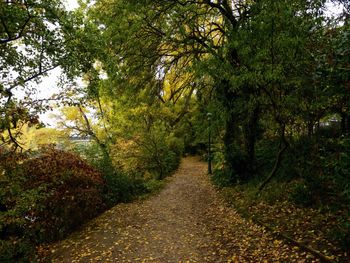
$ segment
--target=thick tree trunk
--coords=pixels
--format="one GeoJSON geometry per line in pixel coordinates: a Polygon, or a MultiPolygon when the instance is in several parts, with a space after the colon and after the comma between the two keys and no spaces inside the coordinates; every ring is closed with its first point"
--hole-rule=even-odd
{"type": "Polygon", "coordinates": [[[234,142],[236,125],[233,114],[231,114],[227,117],[225,125],[224,144],[224,156],[226,165],[226,169],[230,170],[234,170],[234,157],[235,149],[234,142]]]}
{"type": "Polygon", "coordinates": [[[231,89],[229,81],[225,79],[220,79],[222,80],[218,80],[216,92],[217,98],[223,106],[225,110],[225,131],[223,140],[224,144],[225,169],[229,171],[234,171],[235,155],[235,135],[237,127],[237,122],[235,114],[232,110],[234,107],[234,103],[236,96],[235,92],[231,89]]]}
{"type": "Polygon", "coordinates": [[[255,147],[256,141],[258,134],[258,124],[260,112],[260,110],[259,106],[256,106],[253,111],[252,111],[246,124],[244,133],[245,139],[245,148],[247,155],[248,159],[248,163],[253,165],[255,162],[255,147]]]}

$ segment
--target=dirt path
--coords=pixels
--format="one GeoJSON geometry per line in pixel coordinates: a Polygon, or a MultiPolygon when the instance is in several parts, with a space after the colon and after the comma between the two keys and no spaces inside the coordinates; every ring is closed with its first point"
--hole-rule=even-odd
{"type": "Polygon", "coordinates": [[[128,204],[120,204],[93,220],[80,231],[73,234],[67,239],[55,245],[51,249],[52,253],[47,261],[54,262],[177,262],[315,262],[311,255],[305,253],[279,240],[275,240],[263,229],[243,219],[233,210],[225,205],[208,180],[206,173],[206,164],[193,157],[184,159],[179,169],[164,189],[158,194],[144,201],[140,201],[128,204]]]}

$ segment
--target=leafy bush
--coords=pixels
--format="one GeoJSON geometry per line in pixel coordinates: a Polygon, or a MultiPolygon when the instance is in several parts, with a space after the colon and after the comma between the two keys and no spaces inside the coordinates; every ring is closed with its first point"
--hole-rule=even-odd
{"type": "Polygon", "coordinates": [[[126,202],[132,200],[136,196],[149,192],[145,185],[145,180],[141,176],[133,175],[128,174],[124,172],[120,172],[118,173],[113,173],[105,174],[104,176],[106,183],[103,194],[106,204],[110,207],[118,203],[122,202],[126,202]]]}
{"type": "Polygon", "coordinates": [[[157,123],[147,130],[131,138],[119,141],[119,145],[115,151],[117,158],[123,167],[127,172],[132,174],[137,173],[146,174],[146,177],[158,179],[162,179],[167,176],[179,166],[183,151],[183,141],[175,136],[174,134],[169,132],[163,123],[157,123]]]}
{"type": "Polygon", "coordinates": [[[118,160],[113,160],[105,154],[103,154],[99,146],[92,142],[87,145],[77,145],[75,151],[79,152],[80,155],[84,156],[87,162],[97,169],[103,176],[105,183],[103,190],[103,195],[104,203],[109,207],[121,202],[127,202],[132,200],[136,196],[141,195],[148,192],[145,185],[146,180],[143,177],[142,172],[137,170],[133,171],[132,170],[126,171],[119,167],[115,167],[115,165],[113,165],[113,161],[118,163],[118,160]]]}
{"type": "Polygon", "coordinates": [[[156,192],[160,190],[164,184],[164,181],[162,181],[154,179],[149,179],[151,180],[147,180],[144,185],[146,189],[147,193],[151,193],[156,192]]]}
{"type": "Polygon", "coordinates": [[[349,223],[350,213],[348,212],[340,216],[338,216],[338,223],[339,221],[338,227],[329,229],[328,234],[328,239],[336,242],[340,247],[344,249],[344,251],[350,251],[350,221],[349,223]]]}
{"type": "Polygon", "coordinates": [[[180,163],[181,158],[183,149],[183,145],[180,140],[173,135],[168,133],[162,126],[158,127],[155,127],[143,136],[141,143],[139,143],[140,149],[141,154],[140,159],[142,161],[144,169],[149,172],[154,174],[158,179],[162,179],[168,175],[177,168],[180,163]]]}
{"type": "Polygon", "coordinates": [[[231,186],[235,184],[235,176],[232,171],[225,169],[215,169],[213,175],[211,178],[213,183],[217,186],[222,187],[226,187],[231,186]]]}
{"type": "Polygon", "coordinates": [[[51,241],[61,237],[88,219],[98,214],[105,206],[103,202],[102,191],[105,184],[101,174],[75,154],[49,148],[45,148],[30,157],[24,158],[19,161],[14,158],[12,166],[3,167],[0,184],[0,198],[1,216],[0,221],[1,255],[0,261],[13,261],[24,257],[28,258],[35,245],[41,242],[51,241]]]}
{"type": "Polygon", "coordinates": [[[91,141],[87,143],[76,143],[74,147],[73,146],[73,151],[75,152],[85,160],[99,171],[102,173],[107,173],[112,172],[114,171],[114,167],[112,166],[110,158],[102,153],[101,149],[98,145],[98,144],[93,141],[91,141]]]}
{"type": "MultiPolygon", "coordinates": [[[[272,195],[273,190],[278,190],[276,185],[280,185],[286,189],[280,191],[280,195],[300,207],[316,208],[327,214],[336,215],[338,224],[336,228],[329,229],[328,238],[346,250],[349,250],[350,244],[350,227],[348,223],[350,214],[349,206],[350,202],[350,141],[349,137],[332,138],[318,137],[311,138],[305,136],[291,141],[290,147],[287,151],[280,169],[276,177],[266,188],[263,194],[272,195]]],[[[268,159],[273,157],[271,150],[273,142],[263,144],[265,145],[260,144],[258,150],[259,154],[264,162],[262,174],[267,173],[272,166],[268,159]]]]}
{"type": "Polygon", "coordinates": [[[350,179],[348,175],[350,174],[350,143],[348,138],[342,138],[338,139],[323,139],[316,142],[306,142],[303,140],[294,145],[293,153],[299,152],[299,155],[295,154],[293,158],[297,168],[293,169],[297,171],[294,177],[299,178],[299,183],[294,189],[292,193],[293,200],[299,204],[324,206],[328,206],[332,207],[336,210],[340,208],[346,203],[350,203],[350,179]]]}
{"type": "Polygon", "coordinates": [[[248,158],[240,149],[235,149],[231,154],[230,152],[230,157],[231,161],[229,166],[224,160],[224,154],[220,152],[216,152],[213,159],[214,169],[214,173],[212,179],[215,184],[221,187],[231,186],[237,183],[241,183],[246,182],[250,179],[253,173],[254,169],[254,164],[248,163],[248,158]]]}
{"type": "Polygon", "coordinates": [[[291,192],[289,198],[294,204],[305,207],[308,207],[312,205],[312,193],[308,187],[306,186],[305,181],[297,181],[299,182],[295,182],[291,187],[291,192]]]}

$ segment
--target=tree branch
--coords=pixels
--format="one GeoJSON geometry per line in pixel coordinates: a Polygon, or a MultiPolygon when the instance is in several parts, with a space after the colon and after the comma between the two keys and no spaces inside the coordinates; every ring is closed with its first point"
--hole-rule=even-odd
{"type": "Polygon", "coordinates": [[[24,31],[27,25],[32,17],[29,12],[27,3],[25,2],[26,9],[28,17],[24,23],[21,27],[21,29],[17,36],[13,37],[11,35],[10,31],[9,31],[7,26],[5,22],[1,16],[1,18],[2,26],[3,24],[6,33],[8,37],[7,39],[2,39],[0,40],[0,44],[4,44],[8,43],[12,41],[14,41],[22,37],[24,33],[24,31]]]}
{"type": "Polygon", "coordinates": [[[217,3],[214,3],[209,0],[203,0],[203,3],[208,5],[213,8],[218,9],[223,16],[231,23],[232,27],[236,28],[238,23],[237,21],[233,14],[231,9],[228,4],[227,1],[223,1],[222,5],[217,3]]]}
{"type": "Polygon", "coordinates": [[[45,74],[50,71],[58,67],[60,65],[55,65],[51,67],[44,70],[41,69],[41,65],[39,71],[39,72],[33,75],[22,81],[21,80],[17,81],[7,89],[5,90],[10,91],[16,87],[20,84],[24,84],[44,74],[45,74]]]}

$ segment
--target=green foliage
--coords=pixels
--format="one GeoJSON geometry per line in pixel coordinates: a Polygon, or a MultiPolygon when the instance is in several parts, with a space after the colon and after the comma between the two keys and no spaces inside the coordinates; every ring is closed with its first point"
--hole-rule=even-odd
{"type": "Polygon", "coordinates": [[[141,176],[131,175],[124,172],[120,172],[118,173],[112,173],[104,174],[104,178],[106,182],[106,186],[103,194],[106,204],[110,207],[118,203],[123,202],[131,201],[137,196],[144,194],[148,192],[148,190],[145,185],[146,182],[141,176]]]}
{"type": "Polygon", "coordinates": [[[144,193],[142,176],[131,175],[113,166],[109,157],[109,156],[104,155],[99,146],[95,142],[91,142],[86,145],[76,145],[75,150],[85,158],[87,162],[100,171],[105,181],[105,184],[103,188],[103,198],[108,207],[110,207],[120,202],[126,202],[132,200],[135,196],[144,193]]]}
{"type": "Polygon", "coordinates": [[[231,171],[221,169],[219,170],[214,170],[214,172],[212,178],[211,178],[213,183],[218,186],[221,187],[226,187],[231,186],[235,184],[234,177],[234,176],[231,171]]]}
{"type": "Polygon", "coordinates": [[[330,240],[334,240],[338,245],[346,251],[350,251],[350,224],[349,222],[350,212],[346,213],[348,214],[342,215],[338,218],[339,222],[339,225],[335,228],[330,229],[328,233],[328,237],[330,240]]]}
{"type": "Polygon", "coordinates": [[[288,185],[287,197],[297,205],[348,211],[344,205],[350,202],[349,177],[350,167],[349,139],[345,135],[350,132],[349,91],[349,16],[344,16],[344,25],[323,16],[324,0],[310,1],[299,0],[287,1],[232,1],[232,5],[224,1],[129,1],[107,0],[81,2],[81,8],[73,13],[65,12],[60,1],[35,0],[3,2],[0,7],[0,57],[1,71],[0,94],[3,98],[0,103],[0,139],[5,143],[11,142],[18,148],[22,124],[38,125],[37,114],[46,107],[34,101],[27,102],[28,94],[37,90],[27,85],[33,80],[37,81],[59,65],[71,81],[77,76],[84,78],[85,87],[68,91],[65,102],[73,107],[63,110],[61,125],[69,135],[89,136],[94,142],[77,150],[94,169],[74,154],[47,149],[34,155],[2,164],[3,168],[0,207],[13,222],[0,228],[3,233],[31,233],[22,238],[44,241],[46,235],[56,238],[67,232],[88,215],[93,216],[101,208],[125,201],[158,187],[159,182],[177,168],[183,151],[204,154],[210,132],[214,146],[221,145],[215,151],[215,172],[212,181],[221,186],[237,184],[255,186],[270,174],[275,176],[260,197],[276,201],[283,186],[288,185]],[[340,119],[339,127],[320,129],[326,118],[336,114],[340,119]],[[24,101],[14,99],[13,91],[20,87],[27,93],[24,101]],[[210,126],[206,116],[209,111],[212,115],[210,126]],[[282,148],[282,141],[288,149],[277,155],[282,148]],[[30,231],[21,229],[22,224],[30,226],[30,231]]]}
{"type": "Polygon", "coordinates": [[[164,181],[153,179],[149,179],[151,180],[147,180],[144,185],[146,185],[145,186],[147,193],[154,193],[159,191],[160,190],[161,190],[165,183],[164,181]]]}
{"type": "MultiPolygon", "coordinates": [[[[144,175],[147,171],[145,168],[139,171],[132,166],[127,169],[123,169],[122,167],[118,167],[118,159],[113,160],[116,164],[112,164],[110,159],[102,153],[100,147],[91,141],[88,145],[77,145],[76,149],[87,161],[87,162],[100,171],[105,182],[103,189],[103,197],[104,201],[109,208],[116,204],[122,202],[127,202],[145,194],[151,193],[159,188],[162,183],[158,179],[148,178],[144,175]]],[[[137,161],[142,160],[138,156],[137,161]]],[[[148,161],[153,162],[149,157],[148,161]]]]}
{"type": "Polygon", "coordinates": [[[239,184],[247,181],[247,180],[253,173],[254,168],[253,164],[249,163],[248,158],[245,153],[238,149],[235,149],[231,154],[233,162],[231,162],[230,167],[227,167],[223,154],[219,152],[214,155],[214,159],[215,167],[214,174],[212,178],[214,183],[221,187],[231,186],[235,184],[239,184]]]}
{"type": "Polygon", "coordinates": [[[9,240],[5,240],[1,239],[0,242],[0,249],[1,253],[0,258],[1,262],[29,262],[33,260],[34,260],[33,249],[33,245],[31,241],[27,239],[17,238],[10,238],[9,240]]]}
{"type": "Polygon", "coordinates": [[[296,182],[290,187],[291,193],[289,197],[291,201],[297,205],[300,205],[304,207],[310,207],[312,204],[312,193],[311,189],[309,189],[304,181],[299,181],[301,182],[296,182]]]}
{"type": "MultiPolygon", "coordinates": [[[[127,171],[114,167],[109,157],[103,154],[99,145],[92,142],[86,145],[77,145],[77,150],[92,166],[75,154],[47,147],[23,157],[11,154],[4,158],[2,164],[3,174],[0,181],[0,202],[1,216],[0,220],[1,256],[1,261],[19,261],[33,258],[35,246],[41,243],[56,240],[61,238],[88,219],[93,217],[105,209],[118,203],[132,200],[137,197],[159,190],[163,184],[158,180],[151,178],[146,178],[143,173],[131,170],[127,171]]],[[[162,147],[157,141],[155,156],[147,156],[150,152],[146,150],[144,159],[151,163],[146,168],[155,173],[155,177],[159,177],[158,171],[162,171],[164,176],[176,168],[179,163],[181,154],[181,145],[175,137],[168,136],[169,140],[162,147]],[[158,157],[163,159],[152,159],[158,157]]],[[[166,136],[165,132],[158,132],[156,134],[166,136]]]]}
{"type": "Polygon", "coordinates": [[[291,156],[287,156],[294,159],[294,163],[299,163],[298,168],[292,169],[292,161],[286,168],[295,171],[294,177],[301,179],[296,185],[295,188],[294,198],[297,198],[296,202],[301,201],[301,204],[307,204],[331,206],[335,209],[342,208],[341,204],[350,202],[349,194],[349,180],[348,176],[349,172],[349,138],[330,139],[324,138],[319,139],[317,143],[308,143],[303,138],[295,144],[291,156]],[[295,153],[300,153],[296,157],[295,153]]]}
{"type": "MultiPolygon", "coordinates": [[[[270,182],[262,192],[258,193],[257,188],[273,165],[274,150],[277,146],[277,142],[273,140],[258,143],[257,155],[260,165],[259,173],[251,180],[247,183],[240,185],[234,187],[239,191],[243,191],[247,200],[241,202],[256,202],[263,201],[272,206],[276,206],[281,202],[286,201],[297,207],[306,211],[316,209],[323,214],[327,214],[331,219],[335,216],[336,220],[332,226],[323,231],[323,235],[334,243],[337,247],[346,251],[349,247],[349,227],[348,220],[350,212],[348,204],[350,203],[349,194],[349,138],[345,137],[335,138],[315,137],[311,139],[305,136],[292,141],[276,178],[270,182]]],[[[218,179],[225,180],[225,175],[218,179]]],[[[241,204],[248,207],[250,204],[241,204]]]]}
{"type": "Polygon", "coordinates": [[[73,150],[83,158],[90,164],[101,172],[104,173],[108,173],[113,172],[113,167],[111,167],[110,160],[105,156],[103,154],[99,146],[93,141],[90,141],[86,143],[77,143],[73,148],[73,150]]]}
{"type": "Polygon", "coordinates": [[[165,127],[161,124],[155,124],[151,129],[143,134],[143,136],[135,143],[138,145],[139,149],[140,156],[139,157],[140,167],[152,174],[159,179],[163,179],[178,167],[181,159],[183,149],[183,145],[182,141],[178,138],[176,138],[173,134],[169,134],[165,127]]]}
{"type": "MultiPolygon", "coordinates": [[[[299,205],[312,206],[331,206],[335,209],[341,208],[341,205],[350,201],[348,194],[349,188],[349,179],[347,175],[349,174],[349,137],[331,138],[314,137],[311,140],[307,135],[294,140],[291,140],[290,147],[287,152],[276,179],[280,183],[290,182],[290,197],[292,201],[299,205]]],[[[257,156],[260,167],[256,179],[263,177],[272,169],[275,149],[278,146],[276,141],[272,140],[259,143],[257,149],[257,156]]]]}

